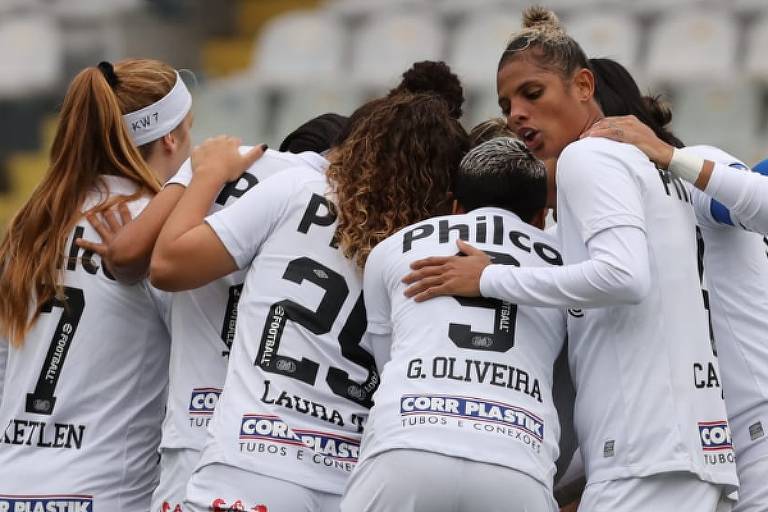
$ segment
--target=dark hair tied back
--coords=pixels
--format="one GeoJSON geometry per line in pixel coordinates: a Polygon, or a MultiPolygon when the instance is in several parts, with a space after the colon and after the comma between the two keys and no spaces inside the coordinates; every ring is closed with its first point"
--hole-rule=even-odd
{"type": "Polygon", "coordinates": [[[115,73],[112,63],[107,61],[103,61],[98,64],[98,68],[102,73],[108,83],[113,90],[119,83],[119,79],[115,73]]]}

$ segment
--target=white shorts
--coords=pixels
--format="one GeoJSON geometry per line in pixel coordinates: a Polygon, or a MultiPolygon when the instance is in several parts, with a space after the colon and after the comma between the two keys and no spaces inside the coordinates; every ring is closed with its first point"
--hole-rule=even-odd
{"type": "Polygon", "coordinates": [[[674,472],[654,475],[648,477],[620,479],[588,484],[582,497],[578,512],[730,512],[733,503],[724,497],[722,487],[701,480],[691,473],[683,472],[674,472]]]}
{"type": "Polygon", "coordinates": [[[494,512],[553,512],[557,510],[552,493],[543,484],[524,473],[502,466],[472,461],[425,451],[398,449],[382,453],[362,462],[352,473],[341,505],[342,512],[442,512],[448,510],[494,512]]]}
{"type": "Polygon", "coordinates": [[[733,512],[763,512],[768,511],[768,456],[756,460],[742,467],[738,467],[738,474],[740,482],[739,494],[739,499],[733,508],[733,512]]]}
{"type": "Polygon", "coordinates": [[[192,449],[161,449],[160,470],[160,482],[153,494],[151,512],[183,512],[182,504],[186,493],[187,485],[200,458],[200,451],[192,449]]]}
{"type": "Polygon", "coordinates": [[[209,464],[195,471],[187,487],[187,493],[183,508],[184,512],[228,512],[232,511],[253,512],[338,512],[341,496],[309,489],[293,483],[247,471],[223,464],[209,464]]]}

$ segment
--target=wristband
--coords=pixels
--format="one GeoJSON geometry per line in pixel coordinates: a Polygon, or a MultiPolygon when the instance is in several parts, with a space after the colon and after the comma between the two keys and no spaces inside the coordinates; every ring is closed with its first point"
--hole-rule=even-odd
{"type": "Polygon", "coordinates": [[[702,170],[705,160],[697,155],[679,150],[675,148],[667,170],[675,176],[693,184],[696,182],[702,170]]]}

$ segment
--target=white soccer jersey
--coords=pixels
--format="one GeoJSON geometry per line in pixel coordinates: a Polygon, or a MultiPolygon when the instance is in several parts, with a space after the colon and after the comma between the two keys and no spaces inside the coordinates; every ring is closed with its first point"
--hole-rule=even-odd
{"type": "Polygon", "coordinates": [[[319,491],[341,494],[349,474],[357,460],[361,434],[379,377],[372,356],[361,345],[366,326],[360,271],[340,253],[335,240],[336,223],[332,205],[325,197],[329,187],[322,170],[307,166],[282,172],[256,187],[236,203],[206,219],[241,269],[248,269],[239,305],[239,318],[223,392],[209,428],[209,434],[199,468],[214,462],[285,480],[319,491]]]}
{"type": "Polygon", "coordinates": [[[558,160],[558,228],[566,265],[588,259],[586,242],[599,231],[621,226],[634,226],[646,233],[651,276],[650,292],[638,305],[624,305],[584,310],[570,316],[568,324],[571,367],[577,390],[575,421],[590,482],[674,471],[691,471],[707,482],[736,485],[733,450],[720,388],[700,386],[700,374],[716,375],[719,369],[708,336],[708,323],[696,267],[695,217],[688,190],[681,182],[655,167],[636,147],[603,139],[589,138],[569,145],[558,160]]]}
{"type": "Polygon", "coordinates": [[[6,367],[9,348],[8,341],[0,336],[0,406],[2,405],[2,401],[6,367]]]}
{"type": "MultiPolygon", "coordinates": [[[[75,238],[99,239],[89,223],[82,218],[66,241],[62,276],[66,300],[50,300],[19,348],[11,346],[8,355],[4,393],[0,418],[0,510],[17,511],[81,510],[86,511],[147,512],[157,479],[157,454],[166,389],[169,346],[168,334],[152,291],[146,281],[130,286],[119,284],[101,264],[98,256],[75,245],[75,238]]],[[[110,194],[130,195],[136,187],[125,178],[103,177],[110,194]]],[[[94,190],[88,197],[84,210],[96,204],[103,194],[94,190]]],[[[128,205],[135,216],[148,200],[142,199],[128,205]]]]}
{"type": "MultiPolygon", "coordinates": [[[[742,230],[739,218],[732,218],[733,226],[718,222],[712,214],[712,202],[708,195],[700,194],[695,199],[700,203],[696,210],[701,233],[704,284],[711,316],[711,323],[720,365],[728,415],[739,466],[745,466],[762,456],[768,455],[765,429],[768,429],[768,243],[763,236],[742,230]]],[[[685,149],[707,159],[732,167],[732,173],[749,172],[739,160],[716,148],[705,146],[696,146],[685,149]]],[[[700,386],[718,387],[720,383],[716,378],[701,370],[697,378],[700,386]]]]}
{"type": "MultiPolygon", "coordinates": [[[[246,271],[238,271],[199,288],[172,294],[171,325],[172,340],[170,362],[169,396],[163,428],[162,448],[183,448],[201,450],[205,441],[207,427],[223,386],[237,319],[237,307],[246,271]]],[[[240,179],[227,185],[217,197],[210,211],[216,212],[233,203],[258,183],[278,172],[295,166],[309,164],[320,168],[328,163],[318,154],[306,152],[299,155],[268,150],[240,179]]],[[[168,184],[177,184],[187,187],[192,178],[191,162],[187,160],[168,184]]],[[[244,153],[252,148],[245,146],[239,150],[244,153]]]]}
{"type": "Polygon", "coordinates": [[[520,306],[496,299],[443,297],[420,303],[404,297],[405,286],[401,281],[414,260],[434,255],[456,254],[456,241],[459,237],[490,253],[496,263],[527,267],[559,265],[563,262],[554,239],[505,210],[497,208],[481,208],[464,215],[438,217],[409,226],[377,245],[369,256],[365,271],[365,297],[369,329],[375,341],[391,345],[391,359],[384,367],[381,386],[366,429],[363,447],[364,459],[397,448],[424,450],[486,463],[502,465],[527,473],[551,489],[558,451],[559,425],[552,397],[553,366],[565,339],[564,310],[520,306]]]}

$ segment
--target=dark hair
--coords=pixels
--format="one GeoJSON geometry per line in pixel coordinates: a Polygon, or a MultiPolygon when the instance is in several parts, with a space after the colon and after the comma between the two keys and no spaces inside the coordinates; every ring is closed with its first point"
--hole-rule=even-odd
{"type": "Polygon", "coordinates": [[[333,144],[346,126],[349,118],[333,113],[326,113],[308,121],[289,134],[282,142],[279,147],[279,151],[283,152],[298,153],[309,151],[317,153],[321,153],[328,150],[333,144]]]}
{"type": "Polygon", "coordinates": [[[517,139],[517,135],[513,131],[509,129],[505,118],[492,118],[475,125],[469,134],[470,138],[471,147],[475,147],[494,138],[501,137],[507,137],[517,139]]]}
{"type": "Polygon", "coordinates": [[[653,130],[656,136],[669,144],[679,148],[684,146],[683,142],[674,135],[667,127],[672,117],[671,110],[657,97],[643,96],[637,84],[629,72],[619,63],[611,59],[601,58],[589,60],[595,77],[595,97],[606,116],[633,115],[653,130]]]}
{"type": "Polygon", "coordinates": [[[454,184],[454,196],[467,212],[481,207],[494,206],[513,212],[526,222],[531,220],[534,215],[546,207],[547,191],[547,172],[543,163],[531,154],[521,141],[507,137],[498,137],[485,142],[474,148],[462,159],[454,184]]]}
{"type": "Polygon", "coordinates": [[[410,69],[403,73],[401,83],[389,92],[389,96],[404,92],[415,93],[427,93],[439,96],[447,102],[451,116],[457,119],[462,117],[462,108],[464,101],[463,90],[460,80],[457,75],[453,73],[448,65],[442,61],[423,61],[414,63],[410,69]]]}
{"type": "Polygon", "coordinates": [[[362,268],[371,250],[375,245],[403,227],[436,215],[448,214],[450,207],[450,191],[453,179],[461,160],[469,146],[468,136],[458,121],[451,116],[445,101],[432,94],[396,94],[369,102],[352,116],[357,118],[350,125],[350,133],[343,143],[334,150],[327,175],[338,211],[337,236],[342,253],[362,268]]]}
{"type": "MultiPolygon", "coordinates": [[[[439,61],[421,61],[413,64],[408,70],[403,73],[401,82],[393,89],[389,91],[386,97],[390,98],[403,94],[429,94],[442,100],[448,108],[450,116],[458,120],[462,115],[462,106],[464,102],[463,89],[459,79],[445,62],[439,61]]],[[[351,114],[345,127],[341,130],[332,145],[337,146],[343,143],[350,134],[358,120],[367,116],[370,112],[373,101],[370,101],[357,109],[351,114]]]]}
{"type": "Polygon", "coordinates": [[[586,55],[578,43],[566,33],[560,24],[556,15],[551,11],[539,6],[529,6],[523,13],[523,29],[513,35],[499,61],[498,70],[500,71],[505,64],[529,50],[536,53],[530,53],[536,61],[539,66],[553,71],[565,78],[569,77],[577,70],[583,68],[590,69],[586,55]]]}

